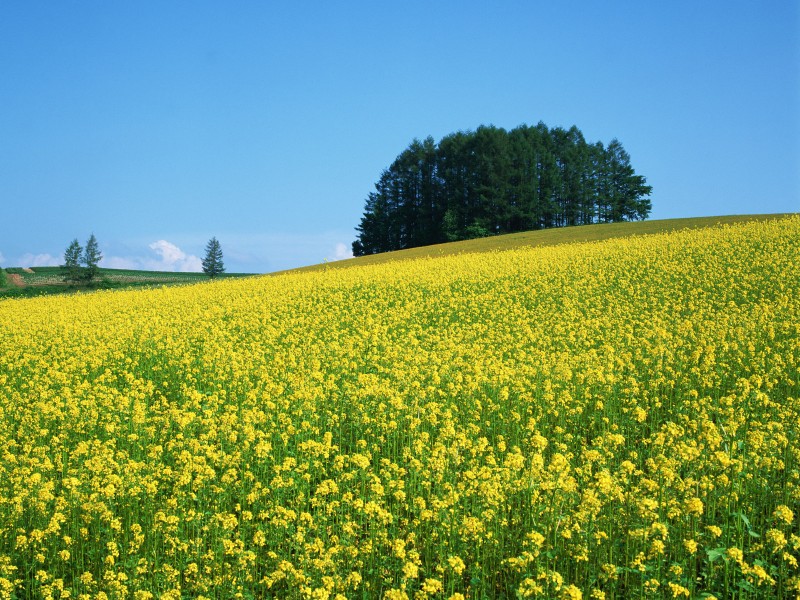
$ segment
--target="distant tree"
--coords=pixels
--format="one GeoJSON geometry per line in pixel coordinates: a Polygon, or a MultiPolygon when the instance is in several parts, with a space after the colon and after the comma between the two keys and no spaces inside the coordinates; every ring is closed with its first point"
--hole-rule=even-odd
{"type": "Polygon", "coordinates": [[[76,283],[83,279],[83,270],[81,266],[81,262],[83,258],[83,250],[76,237],[69,245],[64,254],[64,263],[61,267],[62,274],[65,281],[76,283]]]}
{"type": "Polygon", "coordinates": [[[87,243],[83,253],[83,262],[86,267],[86,270],[84,275],[87,282],[91,282],[96,278],[99,273],[99,268],[98,263],[103,257],[100,251],[95,235],[92,233],[87,243]]]}
{"type": "Polygon", "coordinates": [[[206,253],[205,257],[202,261],[203,272],[213,279],[214,278],[225,271],[223,260],[223,255],[220,244],[216,237],[212,237],[209,241],[206,247],[206,253]]]}

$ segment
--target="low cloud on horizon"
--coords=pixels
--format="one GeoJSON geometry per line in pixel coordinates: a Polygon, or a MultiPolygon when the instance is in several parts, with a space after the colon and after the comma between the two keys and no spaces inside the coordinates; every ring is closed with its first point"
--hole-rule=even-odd
{"type": "Polygon", "coordinates": [[[25,268],[34,267],[59,266],[62,262],[59,257],[56,257],[48,253],[41,253],[37,254],[29,253],[25,253],[18,260],[19,265],[12,265],[25,268]]]}
{"type": "Polygon", "coordinates": [[[105,257],[100,263],[101,267],[121,269],[180,272],[202,272],[202,262],[200,258],[194,255],[186,253],[173,243],[162,239],[147,245],[158,257],[125,257],[113,256],[105,257]]]}

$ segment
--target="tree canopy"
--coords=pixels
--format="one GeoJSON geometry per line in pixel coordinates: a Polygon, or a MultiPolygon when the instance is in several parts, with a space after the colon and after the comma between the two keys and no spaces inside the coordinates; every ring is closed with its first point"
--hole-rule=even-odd
{"type": "Polygon", "coordinates": [[[535,126],[524,125],[509,131],[491,126],[481,126],[476,131],[458,132],[447,135],[436,144],[431,136],[422,141],[415,139],[382,174],[366,201],[353,250],[355,256],[491,235],[562,226],[646,219],[652,209],[645,177],[636,174],[630,163],[630,157],[616,138],[605,147],[602,142],[587,143],[579,129],[549,128],[541,122],[535,126]]]}

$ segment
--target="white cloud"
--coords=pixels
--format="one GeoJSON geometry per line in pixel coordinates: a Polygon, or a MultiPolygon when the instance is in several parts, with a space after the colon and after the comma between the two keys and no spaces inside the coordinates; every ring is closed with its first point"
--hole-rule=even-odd
{"type": "Polygon", "coordinates": [[[108,268],[140,270],[180,272],[200,272],[202,268],[202,260],[195,255],[187,254],[176,245],[168,241],[162,239],[147,245],[158,257],[148,256],[135,256],[131,257],[109,256],[103,259],[102,266],[108,268]]]}
{"type": "Polygon", "coordinates": [[[35,267],[54,266],[58,266],[61,262],[59,258],[55,257],[48,253],[42,253],[38,254],[26,253],[19,258],[19,267],[35,267]]]}
{"type": "Polygon", "coordinates": [[[186,254],[177,246],[165,240],[159,240],[148,245],[149,247],[161,256],[161,261],[165,264],[174,264],[186,259],[186,254]]]}
{"type": "Polygon", "coordinates": [[[202,261],[199,257],[192,255],[188,255],[178,266],[178,270],[184,272],[202,272],[202,261]]]}
{"type": "Polygon", "coordinates": [[[3,264],[5,262],[5,258],[2,252],[0,252],[0,264],[3,264]]]}
{"type": "Polygon", "coordinates": [[[336,261],[346,259],[354,257],[353,256],[351,249],[348,245],[340,242],[336,244],[332,256],[327,257],[327,261],[336,261]]]}

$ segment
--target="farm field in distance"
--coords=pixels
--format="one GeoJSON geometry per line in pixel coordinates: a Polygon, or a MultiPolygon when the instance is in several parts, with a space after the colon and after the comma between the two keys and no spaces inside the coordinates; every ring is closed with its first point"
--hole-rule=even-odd
{"type": "MultiPolygon", "coordinates": [[[[6,284],[0,287],[0,299],[11,297],[26,297],[53,294],[60,294],[78,291],[92,291],[92,289],[116,289],[132,287],[144,287],[158,285],[177,285],[207,281],[208,277],[203,272],[177,272],[111,269],[103,268],[99,269],[99,281],[92,283],[93,287],[77,286],[65,283],[61,267],[16,267],[4,269],[6,274],[6,284]]],[[[248,274],[232,273],[223,273],[217,277],[225,278],[249,276],[248,274]]]]}
{"type": "Polygon", "coordinates": [[[481,253],[441,253],[378,263],[378,256],[294,272],[185,286],[0,301],[0,598],[451,598],[796,598],[800,590],[800,215],[578,243],[508,246],[481,253]]]}

